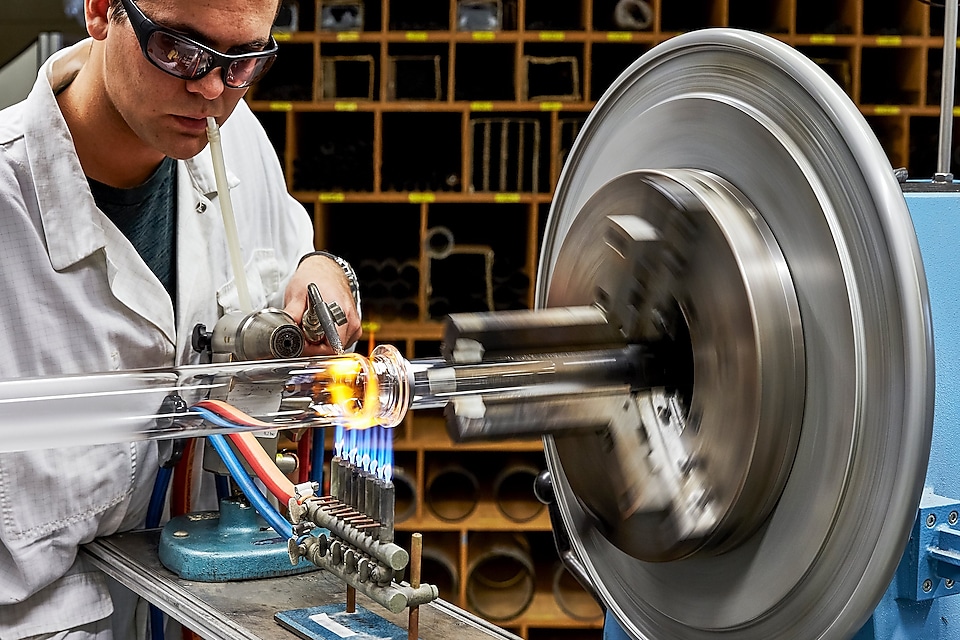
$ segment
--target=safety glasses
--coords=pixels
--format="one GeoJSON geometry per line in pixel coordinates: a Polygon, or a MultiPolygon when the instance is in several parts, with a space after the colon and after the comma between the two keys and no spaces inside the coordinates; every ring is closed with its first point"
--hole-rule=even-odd
{"type": "Polygon", "coordinates": [[[146,59],[159,69],[173,76],[183,79],[200,79],[219,66],[225,86],[232,88],[245,88],[257,81],[270,67],[276,58],[278,46],[272,35],[267,50],[234,55],[222,53],[155,23],[142,12],[133,0],[120,0],[146,59]]]}

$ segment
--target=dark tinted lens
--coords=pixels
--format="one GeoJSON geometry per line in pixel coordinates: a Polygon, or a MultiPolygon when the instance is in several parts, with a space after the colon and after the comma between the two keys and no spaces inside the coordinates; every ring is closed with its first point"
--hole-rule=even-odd
{"type": "Polygon", "coordinates": [[[155,30],[150,36],[147,45],[147,52],[153,62],[162,69],[173,75],[183,78],[193,78],[203,74],[209,70],[211,62],[209,55],[194,44],[170,34],[155,30]]]}
{"type": "Polygon", "coordinates": [[[226,85],[233,88],[240,88],[245,87],[251,84],[261,77],[269,68],[273,63],[275,56],[268,57],[251,58],[235,61],[229,64],[224,76],[224,80],[226,85]]]}

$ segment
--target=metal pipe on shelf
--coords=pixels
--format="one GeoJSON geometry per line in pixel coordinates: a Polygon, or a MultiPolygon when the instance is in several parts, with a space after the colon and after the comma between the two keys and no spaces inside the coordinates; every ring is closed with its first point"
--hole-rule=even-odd
{"type": "Polygon", "coordinates": [[[958,4],[952,0],[945,2],[945,17],[941,99],[940,110],[939,145],[937,172],[934,180],[941,182],[951,182],[953,178],[951,167],[951,157],[953,133],[954,109],[954,95],[956,79],[957,38],[958,28],[958,4]]]}

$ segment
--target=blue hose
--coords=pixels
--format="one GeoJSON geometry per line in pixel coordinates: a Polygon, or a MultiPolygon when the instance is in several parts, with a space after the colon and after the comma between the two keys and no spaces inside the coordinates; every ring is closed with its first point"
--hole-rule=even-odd
{"type": "MultiPolygon", "coordinates": [[[[292,525],[271,505],[260,491],[254,484],[230,447],[225,437],[221,435],[209,435],[208,440],[220,456],[235,481],[252,505],[275,531],[282,536],[289,538],[293,537],[292,525]]],[[[235,427],[235,425],[212,412],[199,407],[194,407],[190,409],[197,413],[207,421],[222,427],[235,427]]]]}
{"type": "Polygon", "coordinates": [[[161,466],[158,471],[153,490],[148,507],[145,524],[146,528],[155,528],[159,526],[165,504],[168,487],[173,471],[173,467],[167,467],[161,466]]]}
{"type": "Polygon", "coordinates": [[[324,460],[325,434],[325,428],[313,428],[311,458],[309,480],[320,485],[320,491],[323,492],[324,460]]]}
{"type": "MultiPolygon", "coordinates": [[[[169,484],[173,471],[173,466],[161,466],[158,471],[148,507],[145,524],[146,528],[155,528],[159,526],[166,500],[166,496],[169,484]]],[[[164,640],[164,616],[162,611],[151,603],[149,610],[151,640],[164,640]]]]}

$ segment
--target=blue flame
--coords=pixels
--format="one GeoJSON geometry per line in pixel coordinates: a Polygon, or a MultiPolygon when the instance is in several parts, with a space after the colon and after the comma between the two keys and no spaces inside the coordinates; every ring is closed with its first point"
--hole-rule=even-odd
{"type": "Polygon", "coordinates": [[[365,429],[346,429],[341,425],[337,425],[334,440],[335,452],[337,456],[385,481],[391,481],[394,457],[393,450],[393,430],[378,426],[365,429]]]}
{"type": "Polygon", "coordinates": [[[342,458],[345,444],[345,430],[343,424],[337,424],[335,428],[334,442],[335,456],[342,458]]]}

